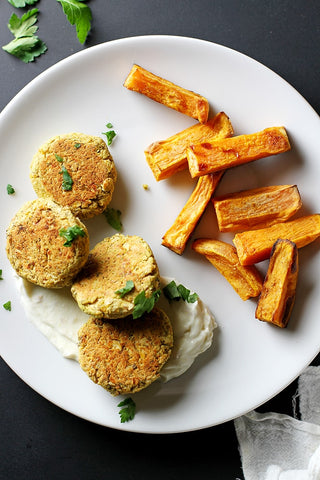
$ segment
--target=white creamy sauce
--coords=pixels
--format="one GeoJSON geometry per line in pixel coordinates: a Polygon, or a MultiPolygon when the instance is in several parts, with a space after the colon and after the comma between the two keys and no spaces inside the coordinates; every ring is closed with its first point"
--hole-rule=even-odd
{"type": "MultiPolygon", "coordinates": [[[[18,286],[23,306],[28,320],[34,324],[59,351],[66,358],[78,361],[78,330],[90,317],[81,311],[72,296],[69,288],[57,289],[48,289],[37,286],[17,277],[18,286]]],[[[171,321],[174,335],[174,347],[170,358],[161,371],[160,379],[165,382],[182,374],[191,366],[197,356],[209,348],[212,342],[213,332],[217,325],[213,316],[205,304],[199,299],[194,303],[187,303],[182,300],[169,302],[162,294],[157,305],[166,312],[171,321]]],[[[162,278],[161,282],[163,287],[173,279],[162,278]]]]}
{"type": "MultiPolygon", "coordinates": [[[[172,323],[174,339],[174,346],[170,358],[161,370],[160,375],[161,380],[166,381],[181,375],[192,365],[196,357],[208,349],[211,345],[213,337],[213,332],[217,325],[213,316],[206,305],[199,299],[193,303],[189,303],[182,300],[174,301],[169,302],[162,294],[157,304],[161,308],[166,312],[172,323]]],[[[161,282],[162,288],[174,279],[162,277],[161,282]]]]}

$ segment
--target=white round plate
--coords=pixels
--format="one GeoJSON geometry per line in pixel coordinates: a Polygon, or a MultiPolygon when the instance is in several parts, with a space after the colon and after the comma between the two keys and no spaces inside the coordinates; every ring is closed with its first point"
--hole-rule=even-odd
{"type": "MultiPolygon", "coordinates": [[[[1,305],[11,299],[12,311],[2,311],[0,325],[0,353],[9,366],[33,389],[58,406],[82,418],[108,427],[144,433],[168,433],[188,431],[223,423],[257,407],[278,393],[296,378],[318,353],[320,344],[319,300],[320,282],[319,240],[300,250],[300,270],[296,302],[289,326],[283,330],[255,319],[256,300],[243,301],[210,263],[190,249],[190,241],[183,255],[179,256],[161,245],[162,236],[171,225],[190,195],[195,184],[186,171],[160,182],[156,182],[145,160],[144,149],[154,141],[164,139],[193,124],[194,120],[123,87],[123,83],[134,62],[188,89],[198,92],[209,99],[212,115],[220,111],[226,112],[234,126],[235,134],[252,133],[270,126],[281,125],[286,127],[292,146],[291,152],[253,162],[226,172],[216,194],[267,185],[294,183],[298,185],[303,201],[301,214],[318,212],[320,202],[319,118],[310,106],[291,86],[269,69],[244,55],[225,47],[196,39],[165,36],[146,36],[118,40],[92,47],[63,60],[40,75],[24,88],[3,111],[0,118],[1,172],[1,250],[0,267],[4,271],[1,286],[1,305]],[[123,233],[140,235],[149,243],[156,257],[162,275],[176,278],[199,295],[208,304],[218,324],[212,348],[198,358],[190,370],[180,377],[165,384],[158,382],[134,396],[138,411],[133,421],[121,424],[117,406],[120,398],[115,398],[89,380],[76,362],[63,358],[47,340],[26,318],[16,289],[12,270],[5,254],[5,228],[22,203],[35,197],[29,178],[29,166],[33,155],[41,144],[53,136],[73,131],[102,136],[108,122],[112,123],[117,136],[110,148],[120,176],[111,205],[122,212],[123,233]],[[13,195],[7,195],[6,184],[12,184],[17,192],[13,195]]],[[[213,208],[210,204],[192,237],[216,237],[232,242],[232,236],[218,234],[213,208]]],[[[87,222],[92,246],[105,236],[115,234],[103,215],[87,222]]]]}

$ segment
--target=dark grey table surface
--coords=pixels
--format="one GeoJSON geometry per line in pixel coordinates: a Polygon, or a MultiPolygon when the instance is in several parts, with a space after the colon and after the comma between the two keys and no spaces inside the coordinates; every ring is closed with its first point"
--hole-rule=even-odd
{"type": "MultiPolygon", "coordinates": [[[[93,14],[92,29],[86,44],[82,46],[77,40],[74,28],[67,22],[60,6],[55,0],[40,0],[36,5],[40,10],[38,35],[47,43],[48,51],[33,63],[25,64],[2,50],[0,52],[0,110],[30,81],[40,73],[58,61],[84,48],[119,38],[141,35],[160,34],[194,37],[214,42],[239,51],[259,61],[274,71],[296,88],[319,114],[320,110],[320,0],[270,0],[266,2],[254,0],[92,0],[88,2],[93,14]]],[[[0,479],[16,480],[33,479],[132,479],[186,479],[203,478],[225,480],[243,479],[237,440],[232,422],[199,431],[166,435],[155,435],[128,433],[99,426],[73,416],[52,404],[30,388],[0,359],[0,479]]],[[[292,412],[291,401],[296,389],[296,382],[293,383],[273,399],[260,407],[258,411],[292,412]]],[[[0,45],[8,43],[12,38],[6,24],[12,12],[20,14],[25,10],[16,10],[5,0],[0,1],[0,45]]],[[[320,364],[319,355],[312,364],[320,364]]]]}

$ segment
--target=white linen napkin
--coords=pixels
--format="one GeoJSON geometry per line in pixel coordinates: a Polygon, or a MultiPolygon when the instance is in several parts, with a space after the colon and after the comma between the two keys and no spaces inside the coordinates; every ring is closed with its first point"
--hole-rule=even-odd
{"type": "Polygon", "coordinates": [[[245,480],[320,480],[320,367],[309,366],[300,376],[298,382],[298,391],[297,396],[299,400],[300,419],[295,418],[288,415],[275,413],[260,413],[253,411],[236,419],[234,423],[239,445],[243,471],[245,480]]]}

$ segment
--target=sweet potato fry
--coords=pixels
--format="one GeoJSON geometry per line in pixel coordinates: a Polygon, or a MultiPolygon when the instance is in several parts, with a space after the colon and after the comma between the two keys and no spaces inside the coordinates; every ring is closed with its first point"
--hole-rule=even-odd
{"type": "Polygon", "coordinates": [[[255,266],[242,266],[239,261],[235,247],[227,243],[221,241],[208,239],[197,239],[192,244],[192,249],[206,257],[227,280],[241,298],[242,300],[246,300],[252,297],[257,297],[260,293],[262,288],[263,282],[262,276],[255,266]]]}
{"type": "Polygon", "coordinates": [[[302,204],[299,192],[296,185],[281,185],[279,186],[271,186],[248,190],[217,197],[212,200],[216,212],[219,229],[222,232],[236,232],[266,227],[277,223],[286,221],[296,213],[301,208],[302,204]]]}
{"type": "Polygon", "coordinates": [[[197,119],[201,123],[208,121],[209,107],[208,100],[203,96],[181,87],[167,80],[152,73],[138,65],[133,65],[123,85],[128,89],[141,93],[155,101],[191,117],[197,119]]]}
{"type": "Polygon", "coordinates": [[[187,149],[187,156],[190,173],[193,178],[206,174],[215,172],[224,169],[236,166],[269,156],[285,152],[291,148],[287,134],[284,127],[271,127],[256,133],[236,136],[229,138],[205,142],[189,146],[187,149]]]}
{"type": "Polygon", "coordinates": [[[188,168],[188,164],[186,154],[186,149],[190,144],[212,139],[217,138],[225,138],[233,135],[233,130],[232,125],[228,117],[224,112],[220,112],[216,116],[205,123],[199,123],[188,128],[172,136],[165,140],[154,142],[145,150],[146,159],[157,181],[163,180],[180,171],[188,168]]]}
{"type": "Polygon", "coordinates": [[[162,244],[181,256],[183,252],[187,242],[198,222],[213,194],[224,172],[218,172],[220,173],[204,176],[199,178],[195,187],[190,197],[172,225],[162,238],[162,244]]]}
{"type": "Polygon", "coordinates": [[[264,282],[261,294],[257,306],[255,315],[258,320],[269,322],[281,328],[283,328],[287,326],[292,310],[294,304],[298,273],[298,249],[294,243],[288,240],[279,239],[274,245],[272,249],[268,270],[264,282]]]}
{"type": "Polygon", "coordinates": [[[234,237],[233,242],[236,247],[239,260],[242,265],[250,265],[264,260],[270,257],[273,244],[279,239],[287,239],[293,242],[300,248],[312,242],[320,236],[320,214],[314,214],[302,217],[286,222],[276,224],[272,226],[261,229],[248,231],[237,233],[234,237]]]}

